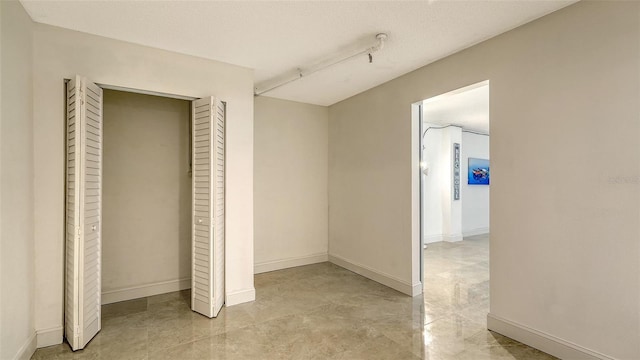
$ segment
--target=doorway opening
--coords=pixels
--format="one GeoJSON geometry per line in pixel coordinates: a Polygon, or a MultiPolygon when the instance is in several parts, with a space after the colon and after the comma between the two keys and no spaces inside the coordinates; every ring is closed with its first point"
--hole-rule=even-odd
{"type": "Polygon", "coordinates": [[[426,317],[433,319],[455,312],[470,321],[486,325],[486,318],[489,308],[489,288],[490,180],[489,81],[484,81],[418,102],[420,174],[420,237],[421,269],[426,317]]]}

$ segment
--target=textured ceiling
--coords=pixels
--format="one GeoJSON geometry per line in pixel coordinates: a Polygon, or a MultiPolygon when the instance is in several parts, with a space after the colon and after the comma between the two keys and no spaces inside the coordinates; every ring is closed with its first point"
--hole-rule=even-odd
{"type": "Polygon", "coordinates": [[[457,91],[452,94],[447,94],[425,101],[423,107],[423,122],[438,125],[456,125],[466,129],[489,134],[489,85],[486,84],[481,86],[459,92],[457,91]]]}
{"type": "Polygon", "coordinates": [[[292,83],[264,95],[322,105],[330,105],[458,51],[575,2],[571,1],[447,1],[441,0],[419,1],[200,1],[43,1],[21,0],[34,21],[149,46],[221,61],[255,69],[255,83],[260,83],[350,49],[368,46],[374,42],[375,33],[386,32],[389,38],[385,48],[374,55],[374,62],[369,64],[366,54],[292,83]]]}

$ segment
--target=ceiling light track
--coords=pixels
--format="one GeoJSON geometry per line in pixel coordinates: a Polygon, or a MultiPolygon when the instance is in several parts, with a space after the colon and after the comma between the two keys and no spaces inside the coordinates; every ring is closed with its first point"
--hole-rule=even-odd
{"type": "Polygon", "coordinates": [[[259,96],[268,92],[276,89],[307,76],[361,55],[368,54],[370,64],[373,60],[372,54],[382,49],[383,49],[388,34],[380,33],[375,36],[376,40],[376,43],[364,49],[359,50],[325,61],[317,63],[306,68],[297,68],[295,74],[284,77],[278,77],[268,81],[264,82],[260,85],[256,86],[254,90],[254,95],[259,96]]]}

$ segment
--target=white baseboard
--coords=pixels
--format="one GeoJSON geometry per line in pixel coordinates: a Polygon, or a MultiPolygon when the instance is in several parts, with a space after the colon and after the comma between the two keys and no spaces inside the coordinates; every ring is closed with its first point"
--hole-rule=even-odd
{"type": "Polygon", "coordinates": [[[319,253],[321,254],[316,254],[298,257],[284,259],[272,261],[261,262],[254,265],[254,274],[263,273],[278,270],[294,267],[324,262],[328,261],[328,253],[319,253]]]}
{"type": "Polygon", "coordinates": [[[423,293],[423,285],[420,281],[412,286],[412,290],[411,295],[413,297],[417,296],[423,293]]]}
{"type": "Polygon", "coordinates": [[[434,235],[429,235],[424,237],[424,244],[427,244],[439,242],[453,242],[462,241],[463,239],[463,234],[455,234],[451,235],[445,234],[436,234],[434,235]]]}
{"type": "Polygon", "coordinates": [[[335,255],[329,255],[329,261],[334,264],[382,284],[410,296],[416,296],[422,293],[422,283],[412,284],[404,281],[395,277],[343,258],[335,255]]]}
{"type": "Polygon", "coordinates": [[[463,235],[461,234],[453,234],[451,235],[443,235],[443,241],[448,242],[455,242],[462,241],[463,239],[463,235]]]}
{"type": "Polygon", "coordinates": [[[191,277],[182,279],[167,281],[121,289],[102,292],[102,305],[107,304],[134,299],[183,290],[191,288],[191,277]]]}
{"type": "Polygon", "coordinates": [[[490,229],[487,227],[483,228],[478,228],[465,231],[464,230],[462,234],[463,236],[464,237],[479,235],[486,234],[490,233],[490,229]]]}
{"type": "Polygon", "coordinates": [[[488,329],[495,332],[513,339],[557,357],[561,359],[570,360],[574,359],[587,360],[598,360],[600,359],[611,360],[615,359],[605,355],[551,335],[497,316],[492,314],[487,314],[487,325],[488,329]]]}
{"type": "Polygon", "coordinates": [[[437,234],[435,235],[428,235],[424,237],[424,244],[428,244],[433,243],[445,241],[443,239],[443,235],[441,234],[437,234]]]}
{"type": "Polygon", "coordinates": [[[226,294],[225,306],[231,306],[243,303],[254,301],[256,297],[255,292],[255,288],[247,289],[226,294]]]}
{"type": "Polygon", "coordinates": [[[35,331],[25,342],[20,348],[16,354],[13,359],[18,360],[29,360],[34,353],[36,349],[36,336],[35,331]]]}
{"type": "Polygon", "coordinates": [[[42,329],[36,330],[37,348],[41,348],[56,345],[62,343],[64,334],[64,330],[63,326],[53,327],[54,328],[42,329]]]}

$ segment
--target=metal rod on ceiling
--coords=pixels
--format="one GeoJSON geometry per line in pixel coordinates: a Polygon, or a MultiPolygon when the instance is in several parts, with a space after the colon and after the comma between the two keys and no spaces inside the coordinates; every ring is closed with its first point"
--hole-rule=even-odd
{"type": "Polygon", "coordinates": [[[383,33],[376,34],[376,44],[366,48],[344,56],[315,64],[305,69],[298,68],[297,73],[288,77],[278,81],[271,85],[257,86],[254,90],[254,96],[259,96],[265,93],[276,89],[307,76],[315,73],[353,58],[360,55],[367,54],[369,55],[369,61],[372,61],[371,53],[372,54],[382,49],[387,38],[387,34],[383,33]]]}

